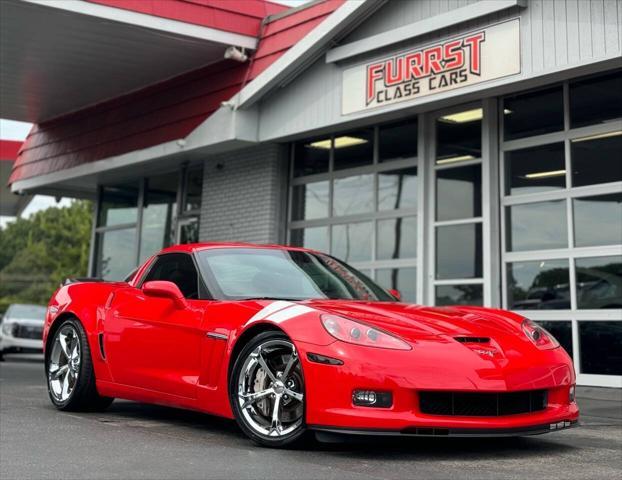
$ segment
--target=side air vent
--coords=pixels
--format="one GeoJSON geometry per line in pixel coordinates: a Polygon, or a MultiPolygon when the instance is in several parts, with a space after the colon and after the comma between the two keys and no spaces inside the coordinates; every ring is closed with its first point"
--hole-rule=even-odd
{"type": "Polygon", "coordinates": [[[101,332],[98,336],[98,340],[101,357],[105,360],[106,358],[104,346],[104,334],[102,333],[101,332]]]}
{"type": "Polygon", "coordinates": [[[475,337],[461,336],[459,337],[454,337],[455,340],[461,343],[488,343],[490,342],[490,338],[486,337],[475,337]]]}

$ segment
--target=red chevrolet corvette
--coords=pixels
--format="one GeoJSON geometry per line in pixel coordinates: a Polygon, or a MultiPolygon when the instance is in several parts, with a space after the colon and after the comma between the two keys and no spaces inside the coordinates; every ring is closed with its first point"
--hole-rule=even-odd
{"type": "Polygon", "coordinates": [[[390,293],[353,268],[326,254],[299,248],[237,244],[197,244],[169,247],[147,261],[124,282],[83,281],[60,287],[49,303],[44,331],[45,361],[50,400],[61,410],[106,408],[115,397],[192,409],[236,419],[242,430],[257,443],[268,446],[285,446],[300,439],[308,431],[357,434],[455,436],[498,436],[537,434],[570,427],[578,421],[579,411],[574,399],[575,379],[572,361],[552,335],[528,319],[512,312],[474,307],[433,308],[399,302],[397,292],[390,293]]]}

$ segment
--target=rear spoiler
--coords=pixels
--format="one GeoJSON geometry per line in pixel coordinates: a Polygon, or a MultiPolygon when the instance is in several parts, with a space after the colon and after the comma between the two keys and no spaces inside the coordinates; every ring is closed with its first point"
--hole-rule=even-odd
{"type": "Polygon", "coordinates": [[[104,282],[105,280],[101,278],[95,277],[69,277],[64,280],[61,285],[62,286],[78,283],[104,282]]]}

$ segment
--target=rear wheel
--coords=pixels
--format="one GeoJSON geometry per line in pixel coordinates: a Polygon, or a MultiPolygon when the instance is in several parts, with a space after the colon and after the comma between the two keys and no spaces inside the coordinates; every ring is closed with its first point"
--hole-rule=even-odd
{"type": "Polygon", "coordinates": [[[48,393],[53,404],[60,410],[102,410],[108,407],[112,402],[112,398],[100,396],[97,392],[95,382],[95,377],[90,350],[84,329],[77,319],[68,319],[55,332],[49,347],[46,351],[46,371],[48,382],[48,393]]]}
{"type": "Polygon", "coordinates": [[[284,334],[275,332],[265,332],[257,336],[247,344],[236,359],[230,380],[230,400],[237,422],[246,435],[261,446],[276,447],[290,446],[303,438],[306,432],[305,423],[305,387],[302,369],[295,346],[284,334]]]}

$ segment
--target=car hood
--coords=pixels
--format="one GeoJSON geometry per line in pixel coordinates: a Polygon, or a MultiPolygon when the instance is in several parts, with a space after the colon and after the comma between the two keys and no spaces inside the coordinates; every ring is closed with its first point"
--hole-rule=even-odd
{"type": "Polygon", "coordinates": [[[522,317],[511,312],[475,307],[431,307],[393,302],[372,302],[337,300],[311,300],[304,303],[308,306],[328,313],[332,313],[370,324],[379,328],[399,335],[409,341],[434,337],[493,337],[497,339],[508,336],[522,336],[520,325],[522,317]]]}

